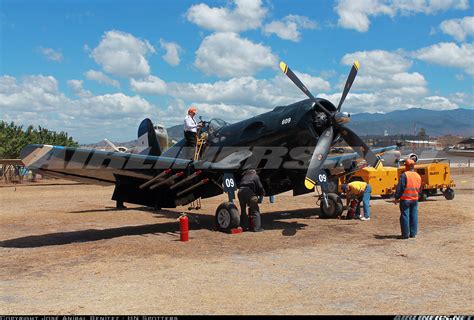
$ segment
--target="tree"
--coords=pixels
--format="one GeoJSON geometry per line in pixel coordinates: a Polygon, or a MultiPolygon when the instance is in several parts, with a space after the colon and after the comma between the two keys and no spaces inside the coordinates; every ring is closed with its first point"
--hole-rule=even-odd
{"type": "Polygon", "coordinates": [[[72,137],[68,137],[67,133],[62,131],[58,133],[38,126],[37,129],[30,125],[24,131],[23,126],[15,125],[13,121],[9,124],[3,121],[0,121],[0,158],[10,158],[14,159],[19,158],[21,149],[29,144],[47,144],[63,146],[77,147],[78,143],[73,140],[72,137]]]}

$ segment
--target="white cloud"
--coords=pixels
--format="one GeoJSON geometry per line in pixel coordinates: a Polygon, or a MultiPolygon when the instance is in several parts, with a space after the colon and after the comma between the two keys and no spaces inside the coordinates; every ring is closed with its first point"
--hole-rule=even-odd
{"type": "Polygon", "coordinates": [[[339,16],[338,24],[344,28],[354,29],[360,32],[364,32],[368,31],[370,23],[368,16],[378,15],[383,14],[393,16],[395,11],[389,5],[385,4],[381,1],[375,0],[360,0],[356,1],[346,0],[340,0],[335,9],[339,16]]]}
{"type": "Polygon", "coordinates": [[[92,50],[91,57],[108,73],[119,76],[128,77],[141,77],[150,74],[150,67],[145,56],[151,53],[155,53],[154,47],[146,40],[141,40],[128,33],[113,30],[107,32],[103,35],[102,39],[98,46],[92,50]]]}
{"type": "Polygon", "coordinates": [[[16,78],[15,78],[11,76],[5,75],[1,77],[0,78],[0,94],[3,93],[12,93],[16,91],[18,87],[17,83],[16,82],[16,78]]]}
{"type": "Polygon", "coordinates": [[[371,75],[377,75],[382,76],[387,75],[392,75],[397,73],[404,72],[410,68],[412,64],[412,62],[396,52],[392,52],[381,50],[375,50],[371,51],[360,51],[344,55],[341,62],[346,65],[352,65],[355,60],[359,60],[360,64],[360,68],[359,72],[371,75]]]}
{"type": "Polygon", "coordinates": [[[213,31],[224,32],[239,32],[251,29],[255,29],[261,27],[261,20],[265,17],[267,10],[266,8],[262,7],[262,0],[234,0],[235,8],[223,7],[210,7],[206,4],[202,3],[190,7],[186,13],[186,16],[189,21],[194,23],[202,28],[213,31]]]}
{"type": "Polygon", "coordinates": [[[99,83],[109,85],[118,88],[121,86],[117,80],[112,79],[102,72],[100,71],[93,70],[89,70],[83,74],[89,80],[95,81],[99,83]]]}
{"type": "Polygon", "coordinates": [[[428,96],[430,97],[426,97],[420,102],[420,107],[427,109],[434,110],[449,110],[458,108],[458,104],[451,102],[448,98],[440,96],[428,96]]]}
{"type": "Polygon", "coordinates": [[[369,16],[386,15],[392,17],[399,15],[407,15],[420,13],[427,14],[432,14],[453,9],[457,9],[464,10],[469,8],[468,0],[396,0],[392,1],[384,0],[339,0],[335,8],[339,16],[338,25],[344,28],[354,29],[360,32],[364,32],[368,31],[370,24],[369,16]]]}
{"type": "Polygon", "coordinates": [[[161,114],[165,117],[167,125],[172,125],[181,124],[186,114],[186,110],[191,104],[197,108],[197,113],[198,117],[202,116],[205,119],[209,119],[216,118],[224,120],[230,123],[234,123],[254,116],[266,112],[272,109],[257,107],[250,105],[239,104],[235,105],[227,103],[216,103],[194,102],[190,104],[186,104],[184,100],[177,98],[172,100],[168,106],[166,114],[161,114]]]}
{"type": "MultiPolygon", "coordinates": [[[[448,110],[457,108],[458,104],[446,97],[436,96],[417,97],[413,96],[388,94],[385,92],[373,91],[375,92],[359,93],[350,93],[343,105],[343,111],[351,113],[359,113],[363,112],[376,113],[385,113],[397,110],[404,110],[412,108],[422,108],[434,110],[448,110]]],[[[329,95],[323,94],[319,96],[325,98],[333,102],[338,101],[340,97],[340,93],[329,95]]]]}
{"type": "Polygon", "coordinates": [[[469,0],[394,0],[392,6],[396,10],[400,12],[400,14],[405,15],[420,13],[429,14],[433,14],[453,9],[461,10],[465,10],[469,8],[469,0]]]}
{"type": "MultiPolygon", "coordinates": [[[[279,105],[284,105],[307,98],[289,79],[282,75],[278,75],[271,79],[256,79],[252,77],[243,77],[233,78],[226,81],[218,81],[214,83],[173,83],[169,84],[169,93],[174,97],[191,101],[196,104],[202,103],[212,105],[219,105],[223,104],[232,105],[243,105],[252,106],[260,108],[272,108],[279,105]]],[[[329,90],[331,86],[326,80],[303,73],[295,72],[299,78],[303,81],[310,91],[316,93],[329,90]]]]}
{"type": "Polygon", "coordinates": [[[228,32],[224,33],[218,33],[205,37],[196,53],[195,66],[208,75],[216,75],[220,77],[230,77],[254,75],[260,70],[267,67],[276,68],[278,59],[271,51],[271,48],[263,45],[254,43],[247,39],[241,38],[237,34],[228,32]]]}
{"type": "Polygon", "coordinates": [[[317,24],[308,18],[304,16],[294,15],[288,15],[280,21],[273,21],[267,24],[263,27],[263,31],[265,35],[275,34],[282,39],[297,42],[301,39],[301,35],[299,29],[317,29],[317,24]]]}
{"type": "Polygon", "coordinates": [[[109,94],[94,96],[78,100],[71,100],[71,104],[76,107],[74,109],[79,111],[71,113],[79,118],[83,116],[90,118],[106,119],[109,120],[114,119],[118,120],[128,116],[137,116],[141,117],[140,114],[150,114],[152,111],[152,105],[145,99],[139,96],[128,96],[122,93],[116,93],[112,94],[109,94]]]}
{"type": "Polygon", "coordinates": [[[474,94],[472,93],[458,92],[455,93],[450,95],[449,98],[452,101],[462,107],[467,107],[472,108],[474,105],[474,94]]]}
{"type": "Polygon", "coordinates": [[[467,36],[474,36],[474,19],[473,15],[468,17],[465,17],[461,19],[452,19],[443,21],[440,25],[440,29],[446,34],[453,36],[456,40],[460,41],[464,41],[467,36]]]}
{"type": "Polygon", "coordinates": [[[167,90],[167,86],[165,82],[161,79],[157,77],[153,76],[149,76],[142,80],[136,80],[132,78],[130,82],[131,89],[135,92],[145,94],[157,95],[161,95],[165,94],[167,90]]]}
{"type": "MultiPolygon", "coordinates": [[[[353,87],[343,106],[344,111],[353,113],[366,112],[385,112],[416,107],[437,110],[445,110],[457,108],[460,104],[452,97],[445,97],[437,95],[430,95],[427,82],[423,75],[418,72],[410,72],[412,62],[406,53],[400,51],[394,52],[376,50],[372,51],[363,51],[346,54],[340,61],[344,64],[350,66],[356,58],[361,63],[358,75],[354,82],[353,87]]],[[[332,94],[321,94],[320,96],[335,103],[339,101],[341,92],[332,94]]],[[[347,77],[345,74],[341,78],[339,87],[342,89],[347,77]]]]}
{"type": "MultiPolygon", "coordinates": [[[[87,94],[71,100],[58,90],[58,82],[53,76],[31,75],[18,80],[10,76],[0,76],[0,111],[2,115],[2,120],[11,121],[27,125],[31,124],[44,126],[53,130],[67,131],[71,136],[82,141],[100,141],[106,133],[111,139],[127,141],[136,138],[136,128],[143,118],[156,116],[156,107],[140,96],[128,96],[122,93],[108,94],[95,96],[87,94]]],[[[67,82],[73,90],[82,88],[82,81],[72,80],[67,82]]]]}
{"type": "Polygon", "coordinates": [[[162,56],[165,61],[169,64],[173,66],[176,66],[180,64],[180,56],[179,56],[182,51],[182,49],[177,43],[171,42],[166,42],[165,40],[161,39],[160,40],[160,44],[162,49],[166,51],[165,55],[162,56]]]}
{"type": "MultiPolygon", "coordinates": [[[[397,96],[402,95],[412,97],[426,95],[428,91],[427,87],[427,83],[423,75],[417,72],[409,73],[408,71],[412,65],[412,62],[406,58],[400,53],[380,50],[372,51],[360,51],[345,55],[342,59],[342,63],[349,66],[353,64],[354,60],[360,61],[360,68],[356,79],[353,86],[353,90],[359,90],[376,91],[387,96],[397,96]]],[[[346,80],[346,76],[341,80],[340,87],[342,88],[346,80]]]]}
{"type": "Polygon", "coordinates": [[[59,105],[63,105],[67,102],[67,98],[58,91],[58,82],[53,76],[33,75],[29,76],[23,77],[20,83],[17,82],[16,78],[7,76],[0,77],[0,109],[13,112],[24,111],[44,111],[56,109],[59,105]]]}
{"type": "Polygon", "coordinates": [[[82,80],[78,80],[72,79],[74,80],[70,80],[67,82],[69,87],[71,88],[76,96],[84,98],[91,97],[92,95],[93,94],[89,91],[84,89],[83,86],[83,82],[82,80]]]}
{"type": "Polygon", "coordinates": [[[465,71],[467,74],[474,75],[474,43],[464,43],[459,46],[455,43],[449,43],[443,42],[419,49],[413,53],[413,56],[418,59],[431,63],[449,67],[459,68],[465,71]]]}
{"type": "Polygon", "coordinates": [[[58,52],[51,48],[38,47],[38,49],[37,49],[46,59],[58,62],[61,62],[63,59],[63,55],[59,52],[58,52]]]}

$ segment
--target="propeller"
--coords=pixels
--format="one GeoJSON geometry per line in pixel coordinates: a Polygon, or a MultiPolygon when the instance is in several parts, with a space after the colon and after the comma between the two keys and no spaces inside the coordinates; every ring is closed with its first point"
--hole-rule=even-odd
{"type": "Polygon", "coordinates": [[[307,172],[305,179],[305,185],[307,189],[312,189],[316,185],[315,181],[321,167],[324,162],[325,161],[330,150],[334,135],[334,131],[332,126],[325,129],[319,138],[317,145],[314,150],[307,172]]]}
{"type": "Polygon", "coordinates": [[[314,102],[315,102],[318,107],[329,116],[332,116],[331,112],[329,112],[326,108],[322,106],[319,102],[311,93],[307,88],[299,79],[288,66],[287,64],[282,61],[280,63],[280,68],[300,90],[301,90],[314,102]]]}
{"type": "Polygon", "coordinates": [[[359,62],[355,61],[348,76],[339,104],[335,111],[329,111],[317,100],[283,60],[280,64],[280,68],[300,90],[308,96],[315,104],[316,109],[327,114],[326,126],[319,138],[315,148],[306,174],[305,185],[306,189],[311,189],[316,185],[317,177],[323,164],[329,153],[334,137],[336,130],[349,146],[350,146],[362,157],[366,159],[367,164],[377,168],[381,162],[379,158],[375,155],[356,133],[341,124],[349,121],[348,116],[344,116],[340,111],[343,103],[356,77],[359,67],[359,62]]]}
{"type": "Polygon", "coordinates": [[[354,81],[358,71],[359,67],[359,62],[356,60],[353,65],[350,72],[345,84],[344,88],[340,101],[338,105],[337,110],[339,112],[344,101],[354,81]]]}

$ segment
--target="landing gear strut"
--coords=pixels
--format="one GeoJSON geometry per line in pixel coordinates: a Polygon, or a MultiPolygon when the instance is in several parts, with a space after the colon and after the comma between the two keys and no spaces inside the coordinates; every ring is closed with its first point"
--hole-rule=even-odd
{"type": "Polygon", "coordinates": [[[117,200],[116,203],[116,209],[119,210],[128,208],[124,205],[124,204],[123,200],[117,200]]]}
{"type": "Polygon", "coordinates": [[[320,197],[320,205],[321,217],[324,218],[336,218],[342,214],[343,210],[343,204],[341,198],[337,194],[333,193],[323,193],[320,197]]]}
{"type": "Polygon", "coordinates": [[[318,176],[318,183],[321,187],[322,192],[319,196],[317,203],[321,204],[320,205],[321,218],[336,218],[342,214],[343,210],[343,204],[340,196],[335,193],[330,192],[337,190],[337,183],[331,180],[332,184],[328,183],[329,179],[327,173],[323,170],[321,170],[318,176]]]}

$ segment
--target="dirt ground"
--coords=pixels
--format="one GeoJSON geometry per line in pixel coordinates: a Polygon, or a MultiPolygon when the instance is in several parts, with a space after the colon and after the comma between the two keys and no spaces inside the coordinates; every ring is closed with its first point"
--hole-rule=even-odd
{"type": "Polygon", "coordinates": [[[417,239],[397,240],[400,233],[398,207],[382,199],[372,200],[372,219],[367,221],[318,219],[314,195],[293,197],[289,194],[278,195],[274,204],[269,204],[267,198],[262,206],[264,232],[230,235],[213,231],[213,216],[215,208],[226,196],[203,201],[203,210],[190,212],[190,242],[179,242],[179,226],[176,219],[185,207],[155,212],[142,206],[128,205],[128,210],[116,211],[111,200],[112,188],[70,183],[57,180],[15,187],[0,185],[0,314],[338,314],[474,314],[473,247],[474,214],[473,206],[474,173],[454,175],[457,184],[455,200],[449,202],[442,197],[434,197],[420,204],[419,233],[417,239]]]}

